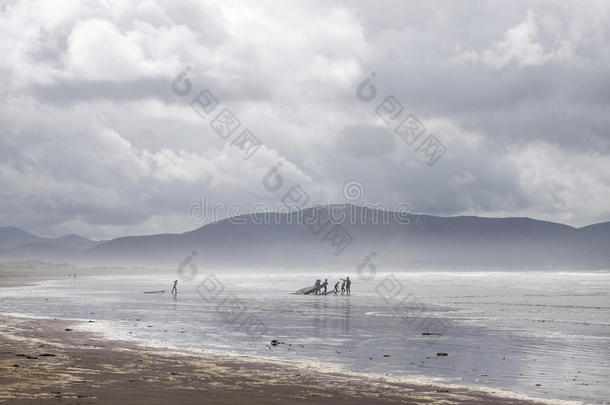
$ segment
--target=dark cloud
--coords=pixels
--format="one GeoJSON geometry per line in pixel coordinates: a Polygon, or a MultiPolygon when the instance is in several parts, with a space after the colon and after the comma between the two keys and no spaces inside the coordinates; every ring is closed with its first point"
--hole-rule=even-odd
{"type": "Polygon", "coordinates": [[[478,3],[467,1],[427,2],[369,1],[308,1],[217,4],[205,1],[172,2],[160,0],[109,6],[103,2],[51,9],[45,2],[12,2],[0,16],[0,75],[0,224],[20,226],[49,235],[75,232],[102,238],[128,234],[186,230],[194,227],[185,216],[185,207],[206,195],[211,201],[276,204],[282,196],[262,188],[262,177],[279,161],[286,186],[301,185],[311,196],[311,201],[343,200],[343,186],[356,180],[364,189],[360,202],[395,204],[408,201],[416,212],[444,215],[529,216],[580,225],[610,219],[610,148],[609,117],[610,7],[604,2],[526,2],[478,3]],[[266,145],[248,161],[209,127],[213,116],[199,117],[189,104],[202,89],[210,90],[220,102],[219,109],[228,108],[266,145]],[[386,95],[392,95],[445,145],[446,153],[431,167],[416,146],[404,143],[374,112],[386,95]],[[194,88],[184,98],[171,92],[171,81],[187,66],[193,67],[188,77],[194,88]],[[373,71],[378,96],[368,104],[356,98],[356,87],[373,71]]]}

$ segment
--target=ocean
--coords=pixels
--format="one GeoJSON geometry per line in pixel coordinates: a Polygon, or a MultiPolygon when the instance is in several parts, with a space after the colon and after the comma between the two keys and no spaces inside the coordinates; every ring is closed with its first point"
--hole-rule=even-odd
{"type": "Polygon", "coordinates": [[[128,276],[102,275],[44,281],[31,286],[0,289],[0,312],[28,316],[88,320],[81,328],[101,333],[109,338],[133,341],[145,345],[189,352],[203,350],[314,363],[318,366],[355,372],[387,375],[420,382],[430,382],[508,391],[533,397],[594,403],[610,403],[610,272],[448,272],[436,271],[381,273],[364,277],[352,273],[352,295],[296,295],[291,293],[314,283],[316,278],[328,278],[330,290],[339,278],[349,274],[325,273],[226,273],[210,269],[191,277],[170,272],[140,273],[128,276]],[[174,296],[169,293],[174,279],[178,279],[178,294],[174,296]],[[144,294],[155,290],[167,290],[163,293],[144,294]]]}

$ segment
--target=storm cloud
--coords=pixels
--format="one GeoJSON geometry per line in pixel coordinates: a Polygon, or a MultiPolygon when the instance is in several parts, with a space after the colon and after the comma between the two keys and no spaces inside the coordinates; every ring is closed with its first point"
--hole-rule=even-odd
{"type": "Polygon", "coordinates": [[[192,1],[20,1],[0,0],[0,198],[0,225],[12,225],[50,237],[74,232],[98,239],[141,233],[180,232],[196,227],[184,212],[194,200],[277,207],[283,193],[266,190],[261,180],[278,162],[286,188],[298,184],[310,195],[309,204],[319,201],[346,201],[344,185],[355,181],[363,186],[357,203],[409,204],[414,212],[441,215],[527,216],[580,226],[610,220],[610,3],[601,1],[575,2],[375,1],[342,1],[238,2],[192,1]],[[375,111],[386,96],[391,96],[447,148],[432,166],[416,147],[405,142],[375,111]],[[210,128],[210,120],[226,107],[264,144],[249,158],[210,128]],[[190,104],[205,88],[220,102],[212,117],[201,117],[190,104]],[[375,99],[367,103],[357,96],[357,87],[374,73],[375,99]],[[183,97],[172,91],[172,82],[185,68],[192,90],[183,97]]]}

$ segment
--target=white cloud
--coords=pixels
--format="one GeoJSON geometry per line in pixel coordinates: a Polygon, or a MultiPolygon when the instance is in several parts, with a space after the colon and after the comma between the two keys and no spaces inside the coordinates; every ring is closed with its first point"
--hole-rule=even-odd
{"type": "Polygon", "coordinates": [[[299,184],[317,201],[341,197],[343,186],[354,179],[364,184],[366,201],[392,204],[407,200],[415,211],[437,214],[528,215],[580,224],[610,219],[610,210],[604,203],[610,189],[608,168],[610,109],[606,92],[610,49],[610,14],[606,2],[536,3],[505,2],[499,8],[482,4],[381,2],[372,7],[369,2],[330,3],[321,1],[267,2],[160,1],[96,1],[55,3],[17,1],[3,5],[0,17],[0,159],[0,222],[50,234],[81,232],[98,238],[148,232],[181,231],[192,226],[184,216],[185,205],[205,194],[215,201],[277,204],[282,195],[264,190],[261,178],[279,161],[287,186],[299,184]],[[448,147],[442,159],[431,168],[373,112],[381,99],[392,93],[448,147]],[[189,105],[190,98],[206,87],[266,144],[249,161],[216,135],[189,105]],[[378,99],[365,105],[355,97],[357,84],[372,71],[377,72],[378,99]],[[182,100],[170,93],[170,81],[188,64],[194,93],[182,100]]]}
{"type": "MultiPolygon", "coordinates": [[[[473,50],[468,50],[451,59],[453,63],[479,63],[497,69],[501,68],[511,63],[515,63],[520,66],[537,66],[553,62],[578,63],[573,51],[573,44],[566,40],[558,40],[551,49],[546,50],[538,40],[539,28],[533,11],[529,9],[523,22],[507,30],[504,34],[502,39],[493,43],[490,47],[479,51],[473,50]]],[[[560,34],[559,27],[554,27],[558,30],[553,34],[560,34]]]]}
{"type": "Polygon", "coordinates": [[[506,157],[519,167],[520,184],[531,199],[531,205],[526,212],[531,215],[550,220],[561,221],[578,225],[586,225],[593,221],[604,221],[608,219],[607,202],[610,198],[610,156],[592,152],[571,153],[557,147],[541,141],[535,141],[522,148],[513,151],[506,157]]]}

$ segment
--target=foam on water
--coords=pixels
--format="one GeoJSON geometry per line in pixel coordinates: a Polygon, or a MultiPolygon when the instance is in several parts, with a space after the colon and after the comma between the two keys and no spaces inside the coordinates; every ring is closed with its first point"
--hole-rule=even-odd
{"type": "MultiPolygon", "coordinates": [[[[107,337],[179,352],[205,351],[281,361],[293,361],[327,369],[402,379],[406,382],[430,382],[472,387],[497,392],[501,390],[530,397],[602,403],[610,396],[610,391],[605,382],[609,380],[610,349],[607,344],[610,337],[610,273],[494,272],[419,272],[395,274],[401,288],[396,297],[380,284],[388,274],[377,274],[376,279],[368,282],[354,279],[351,296],[301,296],[289,294],[327,275],[247,274],[215,275],[224,288],[218,296],[202,295],[196,290],[206,275],[201,275],[190,283],[179,283],[179,297],[166,294],[141,294],[150,290],[170,290],[175,274],[85,277],[45,282],[32,286],[0,290],[0,310],[18,315],[96,321],[82,324],[81,329],[102,333],[107,337]],[[259,317],[266,329],[261,338],[243,332],[237,325],[249,316],[259,317]],[[442,335],[423,335],[431,318],[443,327],[442,335]],[[396,308],[402,299],[408,304],[405,313],[396,308]],[[277,339],[287,344],[269,346],[270,339],[277,339]],[[231,321],[237,310],[243,314],[239,321],[231,321]],[[227,302],[239,303],[241,307],[229,307],[227,302]],[[446,352],[450,356],[438,357],[436,352],[446,352]]],[[[339,275],[327,276],[333,283],[339,275]]]]}

